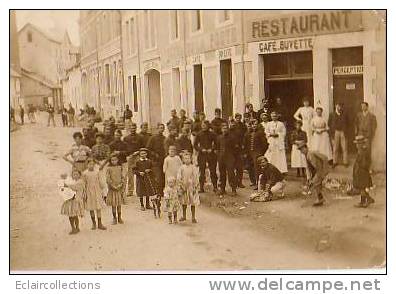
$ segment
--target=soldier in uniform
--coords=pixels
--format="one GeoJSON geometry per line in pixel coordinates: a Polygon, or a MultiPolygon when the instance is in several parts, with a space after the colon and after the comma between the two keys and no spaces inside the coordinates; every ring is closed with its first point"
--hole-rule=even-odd
{"type": "Polygon", "coordinates": [[[267,140],[264,131],[258,127],[258,123],[257,119],[253,119],[250,121],[251,125],[251,132],[246,133],[243,148],[245,152],[250,163],[253,163],[253,171],[251,171],[252,175],[254,170],[254,182],[255,190],[259,189],[257,188],[258,177],[258,165],[257,158],[264,155],[267,150],[268,146],[267,140]]]}
{"type": "Polygon", "coordinates": [[[202,122],[202,129],[197,135],[194,144],[194,149],[199,153],[197,158],[200,175],[199,177],[200,187],[200,193],[204,193],[205,175],[207,165],[209,168],[211,180],[213,187],[214,192],[217,192],[217,180],[216,166],[217,164],[216,155],[214,151],[216,143],[216,135],[209,129],[210,125],[209,121],[206,120],[202,122]]]}
{"type": "Polygon", "coordinates": [[[127,152],[128,156],[130,156],[128,159],[128,165],[127,192],[127,196],[132,196],[134,193],[134,175],[132,169],[135,163],[133,157],[131,156],[141,148],[143,147],[142,140],[141,142],[141,137],[136,133],[137,128],[136,124],[132,122],[130,125],[129,131],[129,135],[128,135],[123,139],[127,146],[127,152]]]}
{"type": "Polygon", "coordinates": [[[141,138],[142,144],[142,146],[147,146],[147,144],[151,136],[152,136],[151,133],[148,132],[148,124],[147,122],[143,122],[141,125],[141,130],[139,134],[141,138]]]}
{"type": "Polygon", "coordinates": [[[220,135],[222,132],[221,127],[222,129],[222,124],[227,122],[221,117],[221,109],[217,108],[215,110],[215,117],[212,121],[211,123],[211,127],[214,132],[216,135],[220,135]]]}
{"type": "Polygon", "coordinates": [[[224,195],[227,178],[232,190],[232,196],[236,196],[237,194],[236,190],[237,186],[235,171],[235,161],[236,153],[238,149],[238,143],[235,137],[230,134],[228,124],[224,122],[221,127],[222,133],[217,137],[216,142],[216,151],[219,168],[220,176],[220,189],[218,193],[220,195],[224,195]]]}
{"type": "Polygon", "coordinates": [[[238,144],[236,152],[235,159],[236,176],[237,186],[240,188],[244,188],[246,187],[242,184],[243,174],[243,166],[242,147],[245,134],[245,130],[240,127],[237,126],[237,124],[236,120],[232,119],[231,119],[229,123],[230,125],[230,134],[235,137],[236,141],[238,144]]]}
{"type": "Polygon", "coordinates": [[[166,155],[168,151],[169,150],[169,146],[176,146],[176,142],[178,135],[178,130],[175,126],[171,125],[169,127],[169,134],[167,138],[165,139],[164,144],[164,151],[166,155]]]}
{"type": "Polygon", "coordinates": [[[189,131],[189,129],[186,124],[182,129],[181,132],[180,136],[176,139],[175,144],[177,151],[177,152],[180,156],[182,152],[187,151],[191,154],[192,154],[193,148],[190,138],[189,131]]]}

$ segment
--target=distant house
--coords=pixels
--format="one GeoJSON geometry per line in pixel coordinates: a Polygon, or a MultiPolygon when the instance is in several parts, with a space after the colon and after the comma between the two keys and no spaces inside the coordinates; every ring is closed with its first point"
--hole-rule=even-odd
{"type": "Polygon", "coordinates": [[[60,82],[62,73],[61,62],[62,53],[61,42],[64,32],[54,36],[50,36],[32,24],[28,23],[18,32],[18,37],[21,71],[21,98],[26,106],[28,104],[41,105],[44,103],[51,103],[58,110],[63,103],[62,98],[62,90],[60,82]]]}

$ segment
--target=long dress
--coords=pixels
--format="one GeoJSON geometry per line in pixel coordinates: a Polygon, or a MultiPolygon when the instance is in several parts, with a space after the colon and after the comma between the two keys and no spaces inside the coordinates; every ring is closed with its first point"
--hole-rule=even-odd
{"type": "Polygon", "coordinates": [[[166,186],[164,190],[165,207],[164,211],[167,212],[176,212],[179,210],[180,206],[180,204],[178,196],[178,190],[176,186],[174,187],[172,187],[166,186]]]}
{"type": "Polygon", "coordinates": [[[96,169],[92,170],[94,171],[86,170],[83,174],[83,178],[86,184],[86,203],[85,208],[90,211],[92,210],[96,210],[104,208],[106,206],[103,199],[103,191],[102,182],[100,179],[99,171],[96,169]]]}
{"type": "Polygon", "coordinates": [[[316,116],[311,120],[313,134],[311,140],[311,144],[310,149],[311,151],[315,151],[324,155],[327,156],[327,157],[329,161],[333,159],[333,154],[329,136],[328,129],[329,129],[326,120],[322,117],[316,116]],[[322,131],[321,134],[317,132],[322,131]]]}
{"type": "Polygon", "coordinates": [[[68,183],[68,188],[69,188],[75,192],[75,193],[74,197],[63,202],[61,209],[61,214],[64,215],[71,217],[77,217],[75,216],[82,217],[84,214],[84,203],[83,201],[85,193],[85,184],[83,180],[79,178],[79,180],[68,183]]]}
{"type": "Polygon", "coordinates": [[[302,121],[302,125],[301,129],[307,133],[307,143],[308,147],[311,147],[312,129],[311,121],[315,115],[315,111],[313,107],[309,106],[305,107],[306,106],[301,106],[303,107],[298,108],[294,115],[294,119],[302,121]]]}
{"type": "Polygon", "coordinates": [[[197,168],[192,164],[187,165],[183,164],[179,170],[177,179],[178,183],[178,192],[180,201],[182,205],[199,205],[200,201],[198,192],[199,184],[199,173],[197,168]]]}
{"type": "Polygon", "coordinates": [[[269,145],[267,150],[265,156],[271,164],[278,168],[278,170],[285,174],[288,171],[287,166],[286,156],[285,149],[285,142],[286,130],[285,126],[282,122],[278,121],[272,121],[267,123],[265,132],[267,137],[267,140],[269,145]],[[273,134],[277,134],[277,137],[272,137],[273,134]]]}
{"type": "Polygon", "coordinates": [[[133,168],[133,172],[136,176],[136,193],[139,198],[143,197],[158,196],[157,183],[153,171],[153,162],[149,159],[138,159],[135,164],[133,168]],[[144,172],[144,175],[140,175],[141,172],[144,172]],[[149,172],[145,172],[148,168],[149,172]]]}
{"type": "Polygon", "coordinates": [[[106,199],[106,204],[109,206],[120,206],[123,204],[124,188],[123,170],[121,165],[118,165],[114,166],[108,166],[106,173],[106,180],[108,187],[108,191],[106,199]]]}

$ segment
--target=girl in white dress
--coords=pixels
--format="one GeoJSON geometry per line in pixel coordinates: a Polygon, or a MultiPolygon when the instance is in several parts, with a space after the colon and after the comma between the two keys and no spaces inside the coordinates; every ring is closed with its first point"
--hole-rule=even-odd
{"type": "Polygon", "coordinates": [[[265,131],[267,139],[269,145],[267,150],[265,156],[271,164],[278,168],[281,173],[287,173],[287,166],[285,148],[285,142],[286,130],[285,126],[283,122],[278,121],[278,114],[275,112],[271,112],[271,119],[273,120],[267,123],[265,131]]]}
{"type": "Polygon", "coordinates": [[[307,136],[307,145],[310,149],[312,134],[311,121],[315,115],[315,111],[313,107],[308,104],[310,103],[308,99],[309,98],[304,98],[303,101],[303,106],[297,109],[297,110],[294,115],[295,119],[302,122],[302,127],[301,129],[306,132],[307,136]]]}
{"type": "Polygon", "coordinates": [[[319,152],[327,157],[329,161],[333,159],[333,154],[331,145],[328,131],[329,129],[326,120],[322,117],[323,109],[320,107],[316,107],[316,116],[312,119],[311,124],[312,129],[313,133],[311,140],[311,145],[310,150],[319,152]]]}

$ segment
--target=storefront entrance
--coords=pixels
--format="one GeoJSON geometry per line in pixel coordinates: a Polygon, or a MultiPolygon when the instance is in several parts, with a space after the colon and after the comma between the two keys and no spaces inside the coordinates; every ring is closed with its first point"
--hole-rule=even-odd
{"type": "Polygon", "coordinates": [[[202,68],[202,64],[196,64],[198,65],[194,65],[194,83],[195,107],[195,111],[203,112],[204,110],[203,91],[203,85],[202,68]]]}
{"type": "Polygon", "coordinates": [[[351,152],[355,151],[355,147],[353,143],[354,131],[354,124],[357,113],[360,111],[360,103],[363,102],[364,95],[363,84],[363,47],[350,47],[348,48],[332,49],[333,71],[333,102],[334,106],[338,102],[343,103],[345,112],[348,116],[349,122],[347,129],[348,148],[351,152]]]}
{"type": "Polygon", "coordinates": [[[152,128],[155,127],[158,123],[162,123],[161,95],[160,82],[160,74],[157,70],[153,69],[148,71],[145,75],[146,85],[146,89],[144,90],[148,93],[148,97],[149,111],[149,123],[152,128]]]}
{"type": "Polygon", "coordinates": [[[305,97],[310,100],[311,105],[313,105],[313,99],[314,95],[313,90],[313,83],[312,74],[313,70],[312,57],[312,51],[300,51],[302,52],[268,54],[263,55],[264,69],[264,83],[265,97],[269,98],[271,107],[275,104],[276,97],[282,99],[283,109],[283,119],[286,123],[287,130],[290,131],[294,128],[294,120],[293,116],[295,112],[302,104],[302,99],[305,97]]]}
{"type": "Polygon", "coordinates": [[[294,127],[294,120],[293,116],[296,111],[302,104],[302,98],[306,97],[310,99],[310,104],[313,105],[313,79],[308,79],[304,80],[291,80],[269,81],[266,82],[266,97],[268,97],[272,106],[278,97],[282,99],[283,107],[284,105],[283,112],[284,118],[288,131],[291,131],[294,127]]]}
{"type": "Polygon", "coordinates": [[[232,68],[231,59],[226,59],[228,60],[221,60],[220,63],[221,86],[222,112],[223,118],[227,119],[231,116],[233,115],[233,106],[232,83],[232,68]]]}

